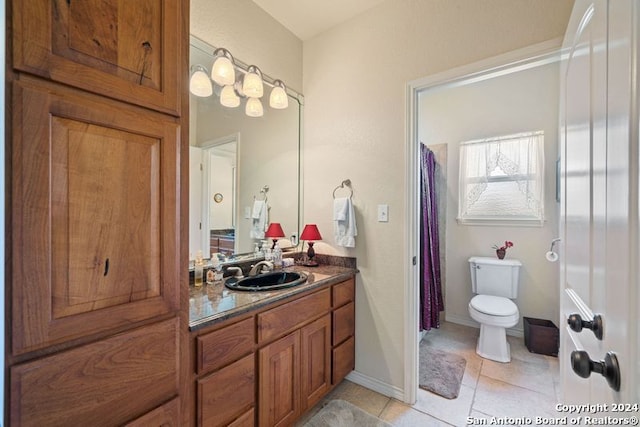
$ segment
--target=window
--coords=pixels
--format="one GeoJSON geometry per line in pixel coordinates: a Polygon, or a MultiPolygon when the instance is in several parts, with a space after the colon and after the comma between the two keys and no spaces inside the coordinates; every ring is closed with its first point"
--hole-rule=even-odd
{"type": "Polygon", "coordinates": [[[543,153],[544,139],[544,131],[535,131],[461,143],[460,150],[460,171],[458,221],[463,224],[522,225],[542,225],[544,218],[544,157],[543,153]]]}

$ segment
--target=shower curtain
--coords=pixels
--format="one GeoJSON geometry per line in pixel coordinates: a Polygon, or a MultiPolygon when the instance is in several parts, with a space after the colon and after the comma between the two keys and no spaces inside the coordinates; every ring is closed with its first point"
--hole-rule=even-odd
{"type": "Polygon", "coordinates": [[[423,144],[420,144],[420,165],[421,212],[420,219],[420,251],[421,255],[420,274],[421,279],[420,294],[420,329],[429,331],[432,327],[439,328],[440,324],[439,315],[444,309],[441,282],[438,222],[438,215],[436,199],[435,176],[436,163],[434,153],[423,144]]]}

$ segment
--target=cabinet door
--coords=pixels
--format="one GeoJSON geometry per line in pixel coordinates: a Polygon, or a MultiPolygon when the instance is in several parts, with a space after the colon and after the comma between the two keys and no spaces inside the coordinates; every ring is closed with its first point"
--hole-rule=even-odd
{"type": "Polygon", "coordinates": [[[300,330],[296,331],[266,346],[259,351],[259,426],[266,427],[290,425],[297,417],[300,411],[300,371],[299,367],[300,353],[300,330]]]}
{"type": "Polygon", "coordinates": [[[13,0],[13,64],[15,68],[89,91],[176,115],[180,114],[181,62],[177,59],[180,52],[181,28],[180,0],[82,0],[78,1],[60,0],[13,0]]]}
{"type": "Polygon", "coordinates": [[[180,427],[180,398],[176,398],[153,410],[131,422],[127,423],[124,427],[180,427]]]}
{"type": "Polygon", "coordinates": [[[324,395],[329,389],[331,385],[331,316],[328,314],[301,329],[301,370],[302,410],[313,407],[324,395]]]}
{"type": "Polygon", "coordinates": [[[13,254],[24,254],[13,258],[12,348],[15,355],[177,311],[179,307],[179,218],[177,204],[179,195],[178,146],[179,125],[166,116],[25,77],[14,85],[14,102],[12,160],[12,212],[13,254]]]}
{"type": "MultiPolygon", "coordinates": [[[[178,319],[170,319],[53,355],[11,367],[9,373],[11,390],[10,415],[10,425],[26,427],[59,426],[110,426],[121,425],[131,420],[131,414],[143,414],[176,396],[179,390],[178,365],[180,324],[178,319]]],[[[157,416],[149,416],[148,420],[159,420],[157,416]]]]}
{"type": "Polygon", "coordinates": [[[228,425],[232,421],[251,410],[254,405],[255,397],[255,358],[252,354],[203,378],[198,381],[198,425],[202,426],[211,427],[228,425]]]}
{"type": "Polygon", "coordinates": [[[342,381],[346,375],[352,371],[355,367],[355,338],[352,336],[343,343],[333,349],[333,364],[332,383],[335,385],[342,381]]]}

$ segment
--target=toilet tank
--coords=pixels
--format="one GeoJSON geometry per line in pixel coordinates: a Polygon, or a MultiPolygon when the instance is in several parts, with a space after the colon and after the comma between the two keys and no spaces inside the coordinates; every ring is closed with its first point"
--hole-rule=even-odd
{"type": "Polygon", "coordinates": [[[513,299],[517,297],[518,293],[519,271],[521,266],[521,262],[515,259],[510,259],[500,260],[496,258],[486,257],[469,257],[472,287],[472,291],[477,294],[499,296],[513,299]]]}

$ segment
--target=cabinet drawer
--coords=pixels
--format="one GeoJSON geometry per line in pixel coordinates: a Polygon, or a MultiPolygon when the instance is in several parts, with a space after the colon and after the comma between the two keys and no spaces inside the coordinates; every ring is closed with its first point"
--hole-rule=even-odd
{"type": "Polygon", "coordinates": [[[253,427],[255,424],[255,412],[254,408],[253,408],[243,414],[227,426],[230,427],[253,427]]]}
{"type": "Polygon", "coordinates": [[[354,303],[352,302],[337,309],[333,313],[333,339],[332,344],[335,346],[354,334],[355,330],[355,320],[354,303]]]}
{"type": "Polygon", "coordinates": [[[293,329],[330,310],[330,289],[325,289],[304,297],[303,297],[262,313],[258,314],[258,342],[262,343],[280,336],[293,329]]]}
{"type": "Polygon", "coordinates": [[[132,414],[143,414],[178,395],[178,371],[179,323],[176,318],[110,337],[104,340],[12,367],[10,373],[12,396],[10,426],[91,426],[104,425],[107,419],[111,425],[121,425],[129,421],[132,414]]]}
{"type": "Polygon", "coordinates": [[[234,249],[234,243],[235,243],[234,239],[224,238],[220,238],[219,241],[219,247],[222,249],[234,249]]]}
{"type": "Polygon", "coordinates": [[[344,282],[334,285],[332,289],[332,307],[338,307],[350,301],[354,301],[355,297],[355,281],[353,278],[344,282]]]}
{"type": "Polygon", "coordinates": [[[139,418],[125,425],[125,427],[179,427],[181,424],[179,416],[180,413],[179,408],[179,398],[176,398],[153,410],[139,418]]]}
{"type": "Polygon", "coordinates": [[[205,426],[218,426],[225,425],[242,415],[255,405],[255,358],[252,354],[202,379],[197,381],[198,395],[198,425],[205,426]]]}
{"type": "Polygon", "coordinates": [[[217,369],[230,363],[249,353],[253,350],[255,341],[255,326],[254,317],[249,318],[196,338],[197,354],[197,373],[199,374],[217,369]]]}
{"type": "Polygon", "coordinates": [[[334,385],[339,383],[346,375],[354,369],[355,365],[355,341],[354,337],[350,337],[347,341],[333,349],[333,363],[332,382],[334,385]]]}

